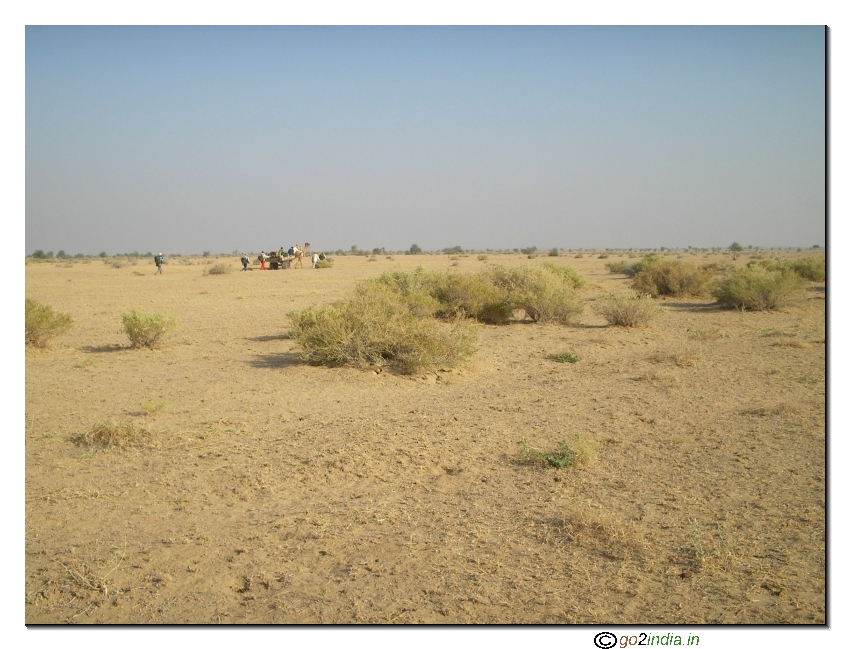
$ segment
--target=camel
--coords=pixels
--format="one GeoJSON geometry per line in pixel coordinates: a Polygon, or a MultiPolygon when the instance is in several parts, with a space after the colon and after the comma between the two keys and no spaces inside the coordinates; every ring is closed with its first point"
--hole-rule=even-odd
{"type": "Polygon", "coordinates": [[[299,248],[297,245],[293,246],[295,250],[295,262],[292,268],[299,267],[303,268],[303,257],[309,253],[310,243],[305,243],[303,248],[299,248]]]}

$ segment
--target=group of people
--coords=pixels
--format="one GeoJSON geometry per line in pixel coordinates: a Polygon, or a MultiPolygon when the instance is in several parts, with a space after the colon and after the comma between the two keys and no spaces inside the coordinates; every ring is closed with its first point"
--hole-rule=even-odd
{"type": "MultiPolygon", "coordinates": [[[[260,263],[260,270],[267,270],[266,262],[272,259],[279,261],[297,256],[303,251],[297,244],[290,247],[288,251],[284,252],[283,246],[276,252],[268,252],[270,253],[261,252],[256,260],[260,263]]],[[[324,254],[314,251],[311,259],[313,268],[315,269],[319,261],[325,259],[324,254]]],[[[243,267],[243,271],[248,270],[248,265],[251,263],[247,253],[243,253],[241,260],[243,267]]]]}

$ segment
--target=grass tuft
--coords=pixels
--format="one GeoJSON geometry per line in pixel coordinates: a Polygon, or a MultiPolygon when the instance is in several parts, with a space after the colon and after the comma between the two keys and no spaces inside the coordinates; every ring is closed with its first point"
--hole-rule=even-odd
{"type": "Polygon", "coordinates": [[[113,448],[147,447],[153,445],[153,436],[148,430],[135,427],[132,423],[117,423],[108,421],[95,424],[89,430],[72,437],[71,441],[79,446],[113,448]]]}
{"type": "Polygon", "coordinates": [[[546,355],[546,358],[552,360],[562,363],[574,363],[579,362],[580,358],[572,349],[572,351],[549,354],[546,355]]]}

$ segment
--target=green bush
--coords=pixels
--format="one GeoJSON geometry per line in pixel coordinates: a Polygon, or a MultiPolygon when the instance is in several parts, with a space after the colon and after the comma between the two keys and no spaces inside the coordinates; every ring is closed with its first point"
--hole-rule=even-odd
{"type": "Polygon", "coordinates": [[[824,257],[808,257],[788,262],[785,266],[789,268],[806,280],[817,282],[824,282],[826,270],[824,257]]]}
{"type": "Polygon", "coordinates": [[[487,274],[494,285],[502,292],[505,306],[510,311],[522,310],[533,322],[568,324],[584,311],[584,300],[566,277],[537,266],[527,266],[509,269],[499,266],[489,268],[487,274]]]}
{"type": "Polygon", "coordinates": [[[630,291],[621,291],[598,299],[594,304],[593,308],[598,313],[612,326],[635,327],[645,325],[659,315],[660,309],[653,301],[650,296],[636,294],[630,291]]]}
{"type": "Polygon", "coordinates": [[[339,366],[391,365],[406,373],[410,373],[420,370],[454,366],[474,352],[477,339],[477,324],[466,317],[458,317],[445,324],[421,312],[420,293],[412,295],[413,301],[387,283],[373,281],[361,284],[355,288],[353,296],[329,306],[319,307],[315,306],[288,314],[293,328],[293,337],[301,348],[300,355],[303,360],[312,364],[339,366]]]}
{"type": "Polygon", "coordinates": [[[682,296],[689,295],[696,296],[708,294],[713,274],[710,270],[698,268],[689,262],[674,261],[658,261],[650,264],[640,271],[633,279],[632,286],[637,292],[655,297],[661,295],[682,296]]]}
{"type": "Polygon", "coordinates": [[[585,278],[574,268],[570,266],[565,266],[549,262],[544,262],[543,268],[558,277],[568,285],[575,289],[582,288],[586,283],[585,278]]]}
{"type": "Polygon", "coordinates": [[[325,258],[326,259],[321,259],[316,262],[315,269],[323,269],[330,268],[334,265],[331,259],[325,258]]]}
{"type": "Polygon", "coordinates": [[[553,257],[559,257],[560,255],[558,248],[553,248],[549,251],[548,256],[553,257]]]}
{"type": "Polygon", "coordinates": [[[636,275],[662,260],[658,255],[653,254],[649,254],[644,256],[641,260],[624,268],[622,272],[623,272],[631,277],[635,277],[636,275]]]}
{"type": "Polygon", "coordinates": [[[41,304],[34,300],[25,299],[25,343],[38,347],[45,347],[50,339],[68,331],[72,325],[72,320],[70,314],[55,313],[52,307],[41,304]]]}
{"type": "Polygon", "coordinates": [[[130,340],[134,348],[144,347],[153,348],[161,345],[165,335],[176,326],[176,318],[163,313],[145,314],[133,309],[131,312],[122,314],[123,329],[130,340]]]}
{"type": "Polygon", "coordinates": [[[773,310],[792,304],[800,298],[804,289],[804,280],[794,272],[787,269],[769,270],[759,265],[753,265],[733,272],[718,283],[713,294],[721,303],[742,310],[773,310]]]}
{"type": "Polygon", "coordinates": [[[440,306],[436,314],[443,317],[452,317],[460,315],[471,317],[486,323],[495,324],[507,322],[512,315],[512,311],[507,304],[501,291],[482,273],[467,274],[457,273],[429,273],[426,278],[426,289],[429,295],[439,302],[440,306]]]}
{"type": "Polygon", "coordinates": [[[611,273],[624,273],[630,265],[627,260],[618,260],[605,263],[605,268],[611,273]]]}

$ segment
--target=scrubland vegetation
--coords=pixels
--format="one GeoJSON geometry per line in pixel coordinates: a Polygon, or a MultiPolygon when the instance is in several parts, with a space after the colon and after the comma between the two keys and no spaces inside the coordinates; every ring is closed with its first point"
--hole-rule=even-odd
{"type": "Polygon", "coordinates": [[[51,306],[42,304],[30,299],[25,300],[25,342],[36,347],[45,347],[51,339],[68,331],[72,325],[72,320],[70,314],[56,313],[51,306]]]}
{"type": "Polygon", "coordinates": [[[176,318],[164,313],[145,314],[135,310],[122,314],[123,329],[130,341],[133,347],[141,347],[154,348],[161,345],[167,333],[176,326],[176,318]]]}

